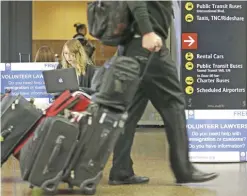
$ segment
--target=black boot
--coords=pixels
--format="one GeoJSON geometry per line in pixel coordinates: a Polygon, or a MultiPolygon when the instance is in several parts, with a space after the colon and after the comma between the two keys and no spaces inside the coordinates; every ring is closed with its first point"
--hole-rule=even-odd
{"type": "Polygon", "coordinates": [[[204,182],[215,179],[219,175],[215,173],[205,173],[198,170],[193,166],[189,159],[188,137],[186,127],[186,121],[185,114],[184,110],[180,109],[167,109],[163,112],[167,127],[166,127],[168,139],[170,146],[170,155],[171,167],[177,180],[177,183],[197,183],[204,182]]]}
{"type": "Polygon", "coordinates": [[[219,174],[213,172],[209,173],[206,173],[201,171],[197,169],[193,166],[191,167],[193,168],[191,174],[191,175],[184,178],[180,178],[175,182],[180,183],[199,183],[206,182],[212,180],[213,180],[219,176],[219,174]]]}
{"type": "Polygon", "coordinates": [[[142,184],[147,183],[149,182],[149,178],[147,177],[134,175],[132,176],[120,179],[109,179],[109,180],[108,184],[111,185],[123,185],[138,184],[142,184]]]}

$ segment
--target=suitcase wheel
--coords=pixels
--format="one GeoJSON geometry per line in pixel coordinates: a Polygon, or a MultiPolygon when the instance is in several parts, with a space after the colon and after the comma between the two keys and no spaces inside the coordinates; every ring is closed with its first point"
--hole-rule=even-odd
{"type": "Polygon", "coordinates": [[[81,190],[81,193],[84,195],[94,195],[96,192],[96,185],[94,184],[90,184],[86,186],[85,186],[83,190],[81,190]]]}
{"type": "Polygon", "coordinates": [[[61,172],[59,172],[57,176],[55,178],[45,181],[41,186],[41,187],[46,193],[51,194],[56,194],[57,188],[61,179],[63,172],[62,170],[61,172]]]}
{"type": "Polygon", "coordinates": [[[55,193],[56,189],[57,186],[54,184],[48,184],[50,185],[45,185],[47,186],[43,188],[45,192],[50,193],[50,194],[55,193]]]}
{"type": "Polygon", "coordinates": [[[87,195],[94,195],[96,192],[96,187],[99,183],[103,176],[103,172],[102,171],[100,172],[93,178],[86,180],[80,185],[80,189],[82,193],[82,194],[87,195]]]}

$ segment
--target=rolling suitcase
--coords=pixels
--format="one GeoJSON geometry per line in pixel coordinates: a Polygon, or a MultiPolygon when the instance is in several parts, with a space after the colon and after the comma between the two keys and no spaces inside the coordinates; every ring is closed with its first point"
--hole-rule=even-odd
{"type": "Polygon", "coordinates": [[[65,168],[67,167],[73,153],[77,144],[79,134],[78,123],[73,123],[69,120],[63,117],[57,116],[54,117],[48,117],[42,121],[36,129],[34,133],[34,137],[32,139],[28,140],[27,144],[23,147],[24,152],[23,154],[21,150],[20,159],[20,163],[21,173],[23,180],[29,181],[32,186],[36,186],[40,187],[49,192],[55,192],[62,178],[65,168]]]}
{"type": "Polygon", "coordinates": [[[68,183],[71,190],[75,186],[80,188],[82,194],[91,195],[95,194],[97,186],[101,179],[103,174],[103,170],[112,152],[116,142],[119,136],[124,130],[124,125],[127,118],[127,113],[118,112],[114,112],[100,106],[96,105],[90,105],[87,115],[85,115],[80,119],[79,124],[79,128],[81,133],[81,137],[79,138],[78,145],[73,156],[69,165],[66,169],[63,179],[64,182],[68,183]]]}
{"type": "Polygon", "coordinates": [[[55,116],[59,114],[63,115],[66,108],[75,111],[82,112],[80,111],[85,111],[91,101],[89,96],[86,94],[80,91],[72,93],[68,90],[62,93],[43,113],[43,117],[40,120],[29,132],[29,133],[21,143],[15,148],[14,153],[15,156],[19,156],[18,155],[20,151],[27,142],[29,139],[33,137],[33,132],[39,123],[40,123],[47,117],[55,116]]]}
{"type": "Polygon", "coordinates": [[[1,166],[13,152],[16,147],[29,132],[31,129],[43,115],[41,111],[37,109],[28,101],[23,97],[21,95],[15,96],[8,95],[3,98],[1,102],[1,166]]]}

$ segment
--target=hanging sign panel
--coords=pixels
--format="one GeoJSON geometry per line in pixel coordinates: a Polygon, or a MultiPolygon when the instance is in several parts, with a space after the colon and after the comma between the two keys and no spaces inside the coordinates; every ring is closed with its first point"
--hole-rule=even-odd
{"type": "Polygon", "coordinates": [[[192,161],[201,162],[216,162],[220,161],[225,162],[230,162],[247,161],[247,121],[246,98],[246,73],[247,53],[246,49],[247,39],[246,40],[247,28],[246,22],[247,16],[247,2],[241,1],[183,1],[181,6],[182,16],[181,49],[182,49],[181,67],[181,79],[186,96],[187,118],[187,126],[190,143],[190,155],[192,161]]]}

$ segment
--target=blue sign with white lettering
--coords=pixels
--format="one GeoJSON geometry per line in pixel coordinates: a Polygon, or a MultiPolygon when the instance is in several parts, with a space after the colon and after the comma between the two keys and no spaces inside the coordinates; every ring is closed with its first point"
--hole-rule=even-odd
{"type": "Polygon", "coordinates": [[[19,94],[28,99],[33,98],[37,101],[35,102],[49,103],[51,100],[51,95],[47,94],[44,82],[42,71],[45,70],[55,69],[57,65],[57,63],[10,63],[3,64],[2,62],[1,67],[1,93],[4,93],[5,89],[11,89],[11,94],[14,95],[19,95],[19,94]]]}
{"type": "Polygon", "coordinates": [[[190,155],[191,160],[197,162],[232,162],[247,161],[247,110],[186,110],[187,116],[187,127],[189,139],[189,143],[190,155]]]}

